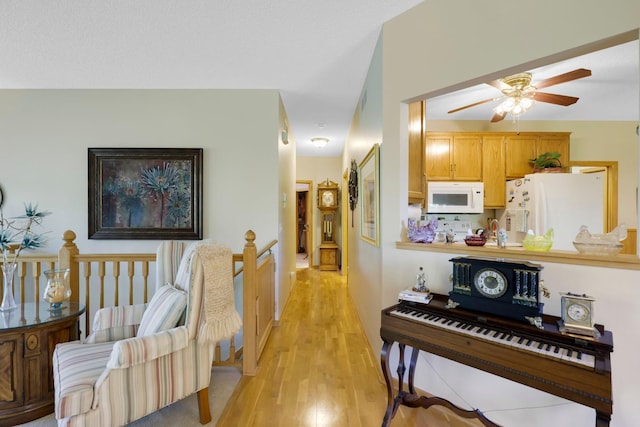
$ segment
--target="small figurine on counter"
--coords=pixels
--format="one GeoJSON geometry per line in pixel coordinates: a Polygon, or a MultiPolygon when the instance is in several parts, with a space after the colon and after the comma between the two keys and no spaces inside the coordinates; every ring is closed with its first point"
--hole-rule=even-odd
{"type": "Polygon", "coordinates": [[[497,247],[501,248],[505,248],[508,239],[507,232],[503,229],[502,228],[498,230],[497,237],[497,247]]]}
{"type": "Polygon", "coordinates": [[[429,293],[429,290],[426,285],[427,283],[426,276],[423,267],[419,267],[419,269],[416,278],[416,284],[413,290],[417,292],[429,293]]]}
{"type": "Polygon", "coordinates": [[[446,239],[446,243],[453,243],[455,239],[455,234],[453,230],[454,229],[450,229],[446,231],[446,236],[445,234],[446,239]]]}

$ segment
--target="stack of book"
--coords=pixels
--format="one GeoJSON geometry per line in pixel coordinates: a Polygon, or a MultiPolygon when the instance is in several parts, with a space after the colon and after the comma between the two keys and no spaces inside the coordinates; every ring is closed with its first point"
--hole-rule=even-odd
{"type": "Polygon", "coordinates": [[[424,304],[428,304],[432,299],[432,295],[428,292],[418,292],[411,289],[401,290],[398,297],[399,301],[408,301],[420,303],[424,304]]]}

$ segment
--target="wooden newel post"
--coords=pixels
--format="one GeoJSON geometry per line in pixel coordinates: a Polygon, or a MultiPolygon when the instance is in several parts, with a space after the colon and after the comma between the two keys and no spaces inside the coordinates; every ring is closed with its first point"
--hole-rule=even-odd
{"type": "Polygon", "coordinates": [[[63,241],[65,242],[60,249],[58,258],[59,268],[69,268],[70,272],[69,277],[69,284],[71,291],[71,295],[70,300],[73,302],[80,302],[79,281],[79,264],[75,258],[79,253],[79,250],[74,242],[76,235],[73,231],[68,230],[63,233],[63,241]]]}
{"type": "Polygon", "coordinates": [[[245,321],[243,325],[243,374],[252,376],[256,375],[257,367],[257,299],[256,285],[257,251],[254,241],[256,237],[255,232],[248,230],[245,234],[246,241],[243,252],[243,317],[245,321]]]}

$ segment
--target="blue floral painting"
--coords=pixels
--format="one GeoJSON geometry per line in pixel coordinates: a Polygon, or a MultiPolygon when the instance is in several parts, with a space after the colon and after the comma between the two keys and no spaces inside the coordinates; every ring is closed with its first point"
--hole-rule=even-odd
{"type": "MultiPolygon", "coordinates": [[[[154,158],[147,155],[126,157],[106,155],[95,161],[94,171],[97,175],[95,202],[99,215],[95,232],[103,231],[113,238],[123,238],[118,231],[128,230],[132,231],[157,230],[167,231],[194,230],[194,220],[200,217],[193,209],[201,205],[193,200],[199,194],[193,190],[200,187],[194,180],[194,171],[198,171],[192,158],[168,158],[164,156],[154,158]]],[[[146,233],[145,238],[156,238],[146,233]]],[[[129,237],[135,236],[130,233],[129,237]]]]}

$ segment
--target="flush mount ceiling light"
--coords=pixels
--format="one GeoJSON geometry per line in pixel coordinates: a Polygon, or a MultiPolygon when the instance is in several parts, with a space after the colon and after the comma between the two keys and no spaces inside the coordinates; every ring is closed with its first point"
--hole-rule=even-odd
{"type": "Polygon", "coordinates": [[[329,139],[327,138],[321,137],[317,137],[315,138],[311,138],[311,140],[310,140],[313,145],[318,148],[323,148],[329,143],[329,139]]]}

